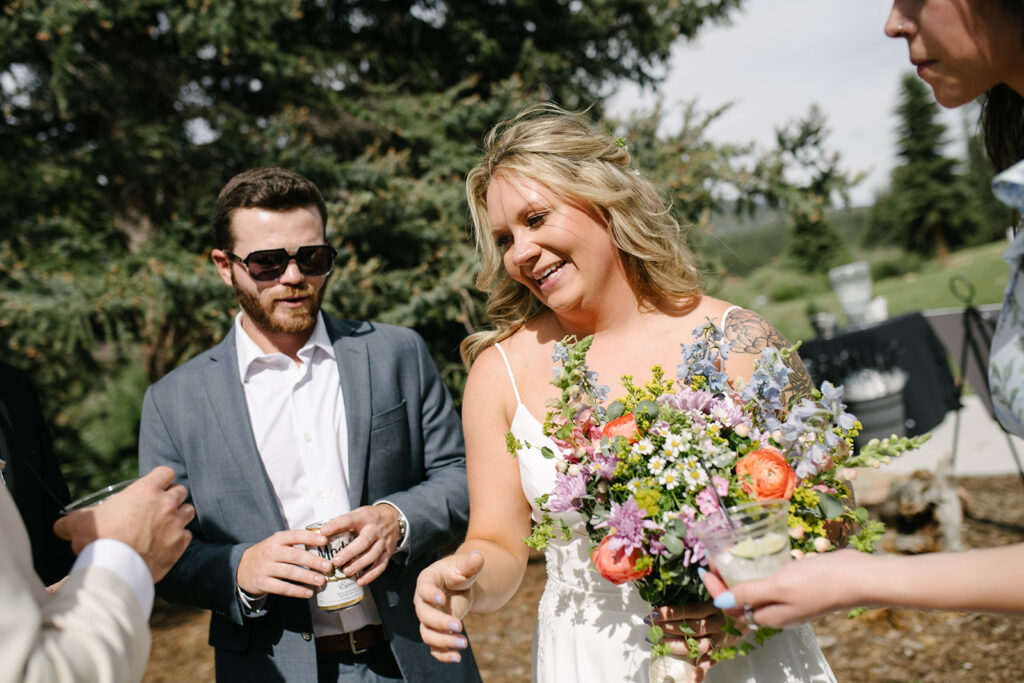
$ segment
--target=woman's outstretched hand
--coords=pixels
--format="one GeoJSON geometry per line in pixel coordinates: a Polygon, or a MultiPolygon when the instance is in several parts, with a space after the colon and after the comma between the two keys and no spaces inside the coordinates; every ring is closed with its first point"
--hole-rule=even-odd
{"type": "Polygon", "coordinates": [[[476,550],[466,554],[451,555],[434,563],[421,572],[418,578],[414,600],[415,611],[420,621],[420,631],[423,641],[429,646],[432,656],[443,662],[457,662],[462,659],[458,651],[467,648],[467,642],[463,629],[462,619],[472,606],[472,589],[475,581],[484,564],[483,555],[476,550]]]}
{"type": "Polygon", "coordinates": [[[857,604],[857,597],[846,579],[852,567],[866,561],[867,555],[848,549],[806,557],[789,563],[765,579],[741,583],[727,589],[720,576],[713,571],[703,574],[703,581],[714,599],[714,604],[742,623],[749,621],[744,612],[758,625],[779,628],[808,620],[843,607],[857,604]]]}

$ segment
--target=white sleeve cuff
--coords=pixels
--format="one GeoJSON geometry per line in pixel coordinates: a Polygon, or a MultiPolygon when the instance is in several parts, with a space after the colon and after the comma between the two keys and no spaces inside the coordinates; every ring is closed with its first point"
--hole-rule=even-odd
{"type": "Polygon", "coordinates": [[[85,547],[79,555],[72,567],[70,573],[84,570],[90,567],[101,567],[114,572],[128,584],[148,620],[151,613],[155,593],[153,577],[148,566],[139,554],[128,545],[120,541],[108,538],[102,538],[94,541],[85,547]]]}
{"type": "Polygon", "coordinates": [[[255,618],[263,616],[267,613],[265,606],[268,596],[265,594],[261,596],[257,597],[251,595],[236,585],[238,598],[242,609],[243,615],[248,618],[255,618]]]}

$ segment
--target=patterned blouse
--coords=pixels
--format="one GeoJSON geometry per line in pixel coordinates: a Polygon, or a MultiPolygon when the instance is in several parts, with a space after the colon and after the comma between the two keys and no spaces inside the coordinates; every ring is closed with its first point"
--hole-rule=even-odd
{"type": "MultiPolygon", "coordinates": [[[[1010,432],[1024,438],[1024,232],[1022,220],[1014,239],[1004,253],[1003,258],[1010,265],[1010,275],[996,331],[992,343],[989,367],[989,381],[993,407],[1000,423],[1010,432]]],[[[1016,209],[1024,216],[1024,160],[996,175],[993,181],[993,191],[1000,201],[1016,209]]]]}

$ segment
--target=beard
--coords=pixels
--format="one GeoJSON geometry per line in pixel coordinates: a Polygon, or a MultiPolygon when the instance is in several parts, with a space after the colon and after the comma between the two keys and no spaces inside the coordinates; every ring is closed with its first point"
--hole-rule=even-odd
{"type": "Polygon", "coordinates": [[[273,299],[261,299],[260,295],[239,287],[232,271],[232,283],[236,298],[241,308],[257,327],[269,334],[296,334],[309,332],[314,328],[326,288],[326,280],[319,289],[311,286],[304,288],[290,288],[282,292],[275,292],[273,299]],[[312,295],[302,308],[280,309],[274,305],[274,301],[284,298],[312,295]]]}

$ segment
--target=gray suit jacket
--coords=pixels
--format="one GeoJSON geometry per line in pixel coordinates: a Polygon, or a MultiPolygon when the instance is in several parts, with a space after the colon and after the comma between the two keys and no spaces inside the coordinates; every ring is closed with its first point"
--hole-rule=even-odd
{"type": "MultiPolygon", "coordinates": [[[[162,597],[212,610],[210,642],[215,648],[218,681],[317,681],[316,660],[308,601],[277,596],[268,598],[266,616],[245,618],[237,601],[235,577],[241,554],[248,547],[286,528],[257,449],[238,370],[234,329],[220,344],[190,360],[150,387],[144,399],[140,436],[140,470],[147,471],[158,464],[172,466],[196,510],[192,541],[182,558],[157,588],[162,597]]],[[[340,320],[323,315],[337,358],[348,426],[349,496],[353,508],[386,498],[401,508],[408,520],[409,553],[392,558],[385,572],[369,586],[391,640],[391,648],[407,681],[480,680],[471,654],[459,666],[435,661],[420,638],[412,600],[418,572],[437,558],[438,548],[456,541],[465,533],[468,511],[464,447],[460,424],[449,395],[419,334],[404,328],[366,322],[340,320]]]]}

